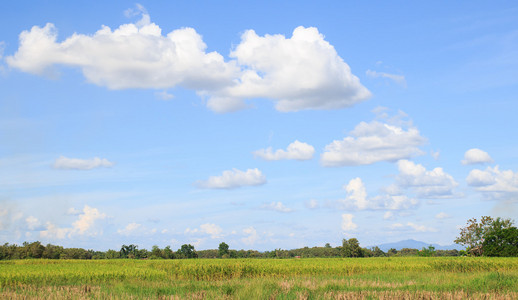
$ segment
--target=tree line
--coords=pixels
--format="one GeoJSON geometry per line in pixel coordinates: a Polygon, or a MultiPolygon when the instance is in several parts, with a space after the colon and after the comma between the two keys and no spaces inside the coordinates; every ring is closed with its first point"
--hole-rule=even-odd
{"type": "Polygon", "coordinates": [[[437,250],[432,246],[420,249],[404,248],[400,250],[390,249],[386,252],[382,251],[379,247],[367,248],[360,247],[359,242],[356,238],[343,239],[341,246],[333,247],[328,243],[323,247],[307,247],[289,250],[277,249],[270,251],[260,252],[256,250],[233,250],[224,242],[220,243],[218,249],[196,251],[194,246],[190,244],[184,244],[177,251],[173,251],[169,245],[163,249],[154,245],[151,250],[141,249],[135,244],[122,245],[120,250],[97,251],[78,248],[66,248],[51,244],[43,245],[38,241],[30,243],[26,242],[20,245],[6,243],[0,247],[0,260],[13,259],[43,258],[48,259],[180,259],[203,258],[291,258],[332,257],[372,257],[395,256],[457,256],[461,255],[478,256],[518,256],[518,230],[510,219],[493,218],[484,216],[479,223],[476,219],[468,220],[466,227],[462,228],[459,236],[454,242],[466,246],[466,250],[437,250]]]}
{"type": "Polygon", "coordinates": [[[66,248],[51,244],[43,245],[38,241],[30,243],[26,242],[20,245],[6,243],[0,247],[0,260],[21,259],[36,259],[40,258],[47,259],[179,259],[202,258],[277,258],[281,259],[288,258],[341,257],[372,257],[395,256],[458,256],[460,252],[456,250],[436,250],[431,246],[422,250],[406,248],[400,250],[392,249],[386,252],[376,247],[368,249],[360,247],[357,238],[343,239],[343,246],[332,247],[328,244],[323,247],[307,247],[289,250],[277,249],[270,251],[260,252],[256,250],[238,250],[230,249],[226,243],[221,242],[218,249],[201,250],[197,251],[193,245],[187,244],[182,245],[177,251],[173,251],[170,246],[163,248],[154,245],[151,250],[141,249],[135,244],[122,245],[120,250],[95,251],[78,248],[66,248]]]}

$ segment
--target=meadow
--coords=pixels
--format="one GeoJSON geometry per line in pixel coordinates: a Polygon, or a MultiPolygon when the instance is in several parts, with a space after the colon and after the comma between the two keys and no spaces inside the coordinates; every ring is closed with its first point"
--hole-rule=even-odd
{"type": "Polygon", "coordinates": [[[56,260],[36,259],[0,261],[0,299],[200,299],[493,299],[518,299],[518,258],[458,257],[377,257],[373,258],[323,258],[289,259],[195,259],[173,260],[130,260],[123,259],[101,260],[56,260]]]}

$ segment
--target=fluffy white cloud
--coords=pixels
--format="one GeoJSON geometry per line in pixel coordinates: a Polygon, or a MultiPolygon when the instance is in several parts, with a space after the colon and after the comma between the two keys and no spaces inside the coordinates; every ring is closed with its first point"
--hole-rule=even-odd
{"type": "Polygon", "coordinates": [[[367,200],[367,195],[366,190],[362,181],[359,177],[354,179],[350,180],[350,182],[344,187],[348,194],[346,200],[348,202],[353,202],[357,209],[362,210],[368,208],[372,205],[367,200]]]}
{"type": "Polygon", "coordinates": [[[220,238],[223,230],[222,229],[221,227],[215,224],[205,223],[207,224],[204,224],[200,225],[200,232],[210,235],[212,239],[216,238],[220,238]]]}
{"type": "Polygon", "coordinates": [[[416,224],[411,222],[405,223],[407,224],[396,223],[390,226],[390,229],[395,230],[409,231],[418,232],[437,232],[438,230],[434,228],[416,224]]]}
{"type": "Polygon", "coordinates": [[[350,68],[336,52],[334,48],[316,28],[297,27],[290,38],[280,35],[259,36],[252,30],[244,31],[240,42],[229,55],[231,59],[227,62],[218,52],[206,52],[207,47],[202,38],[193,28],[176,29],[164,35],[160,27],[150,21],[150,17],[141,5],[129,15],[140,14],[142,19],[134,24],[123,24],[114,30],[104,25],[95,34],[88,35],[75,33],[61,42],[57,42],[57,31],[54,25],[49,23],[43,27],[35,26],[19,35],[19,50],[13,55],[5,58],[9,67],[33,74],[55,76],[57,64],[79,68],[89,82],[112,89],[144,88],[165,89],[180,86],[197,91],[200,96],[207,97],[207,107],[218,112],[225,112],[245,108],[245,99],[264,98],[274,100],[279,111],[294,111],[306,109],[333,109],[347,107],[370,97],[370,93],[351,72],[350,68]]]}
{"type": "Polygon", "coordinates": [[[301,26],[294,30],[291,39],[281,35],[271,35],[259,36],[252,30],[245,31],[241,38],[241,42],[230,55],[244,70],[238,81],[238,84],[216,92],[212,101],[213,106],[228,106],[227,102],[237,99],[258,98],[266,98],[273,99],[276,103],[276,109],[280,111],[295,111],[307,109],[333,109],[347,107],[370,97],[370,93],[351,72],[350,68],[336,52],[333,46],[324,40],[324,36],[314,27],[305,28],[301,26]]]}
{"type": "Polygon", "coordinates": [[[55,239],[63,239],[68,236],[70,235],[71,229],[69,228],[61,228],[50,222],[46,222],[46,230],[44,230],[40,231],[40,237],[44,238],[55,239]]]}
{"type": "Polygon", "coordinates": [[[115,163],[111,162],[104,158],[95,157],[91,159],[87,159],[69,158],[61,156],[54,162],[53,167],[56,169],[65,169],[86,170],[90,170],[95,168],[106,167],[112,167],[115,163]]]}
{"type": "Polygon", "coordinates": [[[33,230],[37,228],[40,224],[39,220],[35,217],[34,216],[30,216],[25,219],[27,226],[29,230],[33,230]]]}
{"type": "Polygon", "coordinates": [[[470,172],[466,179],[467,185],[473,186],[478,191],[483,192],[486,197],[494,199],[515,199],[518,194],[518,172],[514,172],[511,170],[500,170],[498,165],[494,167],[489,167],[484,170],[475,169],[470,172]]]}
{"type": "Polygon", "coordinates": [[[259,236],[256,230],[252,225],[251,227],[250,227],[243,229],[243,233],[247,236],[243,238],[240,240],[247,245],[254,245],[259,238],[259,236]]]}
{"type": "Polygon", "coordinates": [[[190,229],[192,228],[187,228],[184,233],[194,235],[192,234],[199,235],[201,234],[210,235],[212,239],[218,238],[222,237],[222,233],[223,231],[221,227],[215,224],[207,223],[206,224],[202,224],[199,228],[190,229]]]}
{"type": "Polygon", "coordinates": [[[405,124],[389,124],[376,121],[369,122],[371,123],[362,122],[356,126],[349,136],[341,140],[336,140],[326,146],[324,153],[321,154],[321,162],[323,166],[330,167],[356,165],[367,165],[382,161],[395,161],[412,157],[423,153],[418,147],[422,145],[427,140],[420,135],[418,129],[409,124],[405,126],[405,124]]]}
{"type": "Polygon", "coordinates": [[[342,214],[342,223],[341,227],[344,232],[353,231],[359,227],[351,220],[355,217],[351,214],[342,214]]]}
{"type": "Polygon", "coordinates": [[[471,164],[475,164],[492,163],[493,159],[490,157],[488,153],[482,150],[476,148],[472,148],[465,152],[464,159],[462,160],[462,164],[466,165],[471,164]]]}
{"type": "Polygon", "coordinates": [[[117,230],[117,234],[118,233],[121,235],[129,236],[133,234],[139,230],[142,226],[142,225],[138,223],[132,222],[133,223],[129,223],[125,228],[117,230]]]}
{"type": "Polygon", "coordinates": [[[102,233],[102,229],[96,230],[95,226],[96,220],[101,220],[106,218],[106,214],[99,212],[98,209],[90,207],[87,205],[85,205],[81,214],[79,214],[78,218],[72,225],[72,227],[61,228],[50,222],[46,222],[46,230],[40,231],[40,236],[44,238],[56,239],[62,239],[66,237],[71,237],[75,235],[84,235],[95,236],[102,233]]]}
{"type": "Polygon", "coordinates": [[[99,212],[99,210],[86,205],[83,209],[83,214],[80,214],[78,220],[73,223],[73,231],[80,235],[84,234],[91,229],[94,224],[96,220],[104,219],[107,216],[103,213],[99,212]]]}
{"type": "Polygon", "coordinates": [[[141,22],[134,24],[125,24],[113,31],[105,25],[93,35],[74,34],[61,42],[57,42],[57,31],[54,25],[49,23],[43,27],[33,26],[30,31],[23,31],[20,35],[20,43],[18,51],[12,56],[6,58],[8,65],[26,72],[40,75],[51,73],[53,65],[63,65],[79,67],[89,82],[112,89],[145,88],[163,89],[179,85],[195,89],[200,88],[207,89],[229,85],[239,72],[239,68],[233,63],[226,63],[221,55],[215,52],[205,53],[206,46],[199,34],[193,28],[184,28],[173,31],[164,36],[157,25],[149,22],[149,16],[144,14],[141,22]]]}
{"type": "Polygon", "coordinates": [[[294,211],[292,209],[287,207],[281,202],[272,202],[269,204],[263,205],[262,207],[263,209],[272,210],[274,211],[286,213],[294,211]]]}
{"type": "Polygon", "coordinates": [[[383,78],[387,78],[391,80],[404,87],[406,87],[406,81],[404,76],[403,75],[399,75],[382,72],[379,72],[371,70],[367,70],[366,73],[367,76],[374,78],[379,78],[379,77],[383,78]]]}
{"type": "Polygon", "coordinates": [[[286,150],[279,149],[274,152],[271,147],[265,149],[261,149],[253,152],[254,156],[267,160],[311,160],[315,151],[314,147],[306,143],[295,140],[293,143],[289,144],[286,150]]]}
{"type": "Polygon", "coordinates": [[[435,168],[429,172],[426,168],[419,164],[416,164],[407,160],[400,160],[398,163],[399,174],[397,180],[399,185],[404,188],[412,188],[416,190],[418,196],[422,198],[449,198],[454,196],[454,188],[459,185],[453,178],[452,176],[444,172],[442,168],[435,168]]]}
{"type": "Polygon", "coordinates": [[[222,175],[218,176],[211,176],[207,181],[201,181],[197,182],[197,186],[201,188],[216,189],[231,189],[240,187],[245,186],[254,186],[261,185],[266,183],[266,178],[258,168],[252,169],[248,169],[247,171],[243,171],[233,168],[235,169],[223,171],[222,175]]]}
{"type": "Polygon", "coordinates": [[[402,194],[400,190],[394,187],[386,188],[383,194],[372,197],[368,197],[363,181],[359,178],[353,178],[344,188],[347,192],[347,198],[338,201],[339,206],[344,209],[371,210],[380,210],[384,209],[389,210],[400,210],[413,208],[419,204],[419,203],[416,199],[410,198],[402,194]]]}

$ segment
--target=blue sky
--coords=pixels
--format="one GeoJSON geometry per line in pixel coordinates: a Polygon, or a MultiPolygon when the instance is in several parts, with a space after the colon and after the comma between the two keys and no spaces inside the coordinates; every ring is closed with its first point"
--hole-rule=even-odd
{"type": "Polygon", "coordinates": [[[199,249],[216,248],[222,240],[235,249],[287,249],[306,246],[340,245],[342,238],[357,237],[363,247],[410,238],[432,243],[451,244],[468,218],[484,216],[518,217],[518,118],[518,5],[508,1],[433,2],[339,1],[264,1],[253,3],[230,1],[155,1],[151,2],[52,1],[36,4],[29,0],[0,3],[0,193],[0,243],[32,241],[104,250],[133,242],[141,247],[193,244],[199,249]]]}

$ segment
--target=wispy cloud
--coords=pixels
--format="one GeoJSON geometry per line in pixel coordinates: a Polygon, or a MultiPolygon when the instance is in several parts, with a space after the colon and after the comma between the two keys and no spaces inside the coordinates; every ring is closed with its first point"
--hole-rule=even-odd
{"type": "Polygon", "coordinates": [[[85,170],[89,170],[97,168],[106,167],[111,167],[115,164],[104,158],[95,157],[91,159],[68,158],[61,155],[58,159],[56,159],[53,165],[53,168],[58,169],[64,169],[85,170]]]}
{"type": "Polygon", "coordinates": [[[199,181],[195,184],[200,188],[213,189],[232,189],[241,187],[246,186],[255,186],[262,185],[266,183],[266,178],[258,168],[252,169],[247,169],[246,171],[242,171],[234,168],[235,169],[223,171],[222,175],[218,176],[211,176],[208,180],[204,181],[199,181]]]}
{"type": "Polygon", "coordinates": [[[366,70],[366,75],[373,78],[386,78],[391,80],[404,87],[406,87],[407,86],[405,78],[403,75],[392,74],[383,72],[379,72],[371,70],[366,70]]]}
{"type": "Polygon", "coordinates": [[[294,210],[292,209],[287,207],[281,202],[271,202],[271,203],[263,205],[262,208],[264,209],[271,210],[284,213],[292,212],[294,210]]]}

